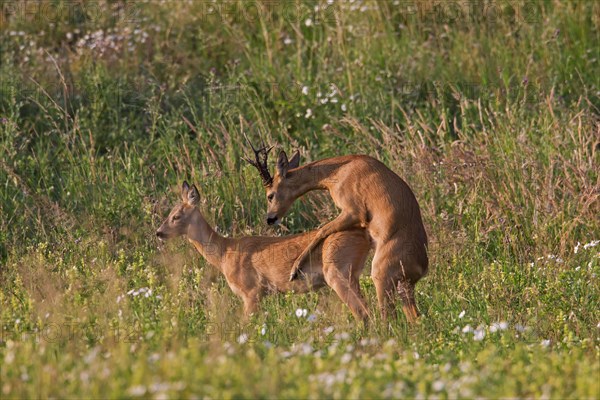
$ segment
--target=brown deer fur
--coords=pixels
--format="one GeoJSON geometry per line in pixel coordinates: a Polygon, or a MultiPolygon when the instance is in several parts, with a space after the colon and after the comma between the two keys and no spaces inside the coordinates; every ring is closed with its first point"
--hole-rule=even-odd
{"type": "Polygon", "coordinates": [[[293,291],[297,293],[305,292],[329,285],[350,309],[356,319],[365,322],[371,317],[359,287],[359,277],[364,267],[365,261],[370,248],[370,243],[364,229],[352,229],[332,235],[314,248],[303,268],[306,279],[290,282],[289,277],[294,262],[299,254],[317,236],[315,231],[302,234],[279,237],[268,237],[254,236],[238,238],[225,238],[216,233],[206,221],[197,207],[200,196],[195,185],[191,187],[184,181],[182,188],[182,201],[175,206],[155,234],[161,239],[165,239],[185,235],[203,257],[223,274],[233,292],[243,299],[245,316],[249,315],[256,311],[261,298],[268,293],[293,291]]]}
{"type": "Polygon", "coordinates": [[[416,198],[405,181],[379,161],[366,155],[349,155],[320,160],[298,168],[298,153],[289,161],[284,151],[279,154],[275,175],[270,183],[265,185],[268,202],[267,222],[271,224],[279,222],[296,199],[311,190],[328,190],[335,204],[341,211],[338,217],[318,229],[311,242],[296,261],[290,279],[295,279],[297,272],[306,268],[305,258],[319,243],[330,235],[359,227],[365,228],[373,241],[375,249],[371,275],[376,287],[379,306],[384,317],[394,310],[395,293],[399,293],[403,302],[403,310],[409,321],[415,321],[418,316],[414,295],[415,284],[428,271],[427,237],[416,198]]]}

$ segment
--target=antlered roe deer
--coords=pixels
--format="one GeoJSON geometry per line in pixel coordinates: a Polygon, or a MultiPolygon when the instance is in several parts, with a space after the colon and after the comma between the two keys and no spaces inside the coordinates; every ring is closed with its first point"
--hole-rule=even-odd
{"type": "Polygon", "coordinates": [[[174,207],[167,218],[156,232],[157,238],[164,239],[185,235],[203,257],[223,274],[232,291],[242,299],[244,304],[244,312],[247,317],[257,310],[261,298],[268,293],[293,291],[297,293],[305,292],[329,285],[350,309],[356,319],[365,322],[371,317],[359,287],[359,277],[363,269],[370,247],[370,242],[364,229],[353,229],[329,236],[320,245],[316,246],[303,267],[307,279],[290,282],[288,278],[298,254],[311,242],[316,235],[315,231],[301,234],[279,237],[269,237],[253,236],[238,238],[230,238],[222,237],[213,230],[204,218],[197,206],[200,196],[195,184],[191,188],[186,181],[182,185],[181,202],[174,207]]]}
{"type": "Polygon", "coordinates": [[[360,227],[367,229],[375,249],[371,274],[377,293],[379,307],[384,318],[395,310],[394,300],[395,292],[399,293],[403,303],[403,310],[409,322],[414,322],[419,315],[414,296],[415,283],[428,271],[427,237],[416,197],[405,181],[379,161],[367,155],[353,155],[336,157],[316,161],[299,167],[299,153],[295,153],[289,162],[285,152],[281,151],[278,158],[274,178],[270,174],[265,163],[258,163],[267,157],[270,148],[257,150],[253,148],[257,161],[249,161],[258,168],[266,191],[268,203],[267,224],[277,224],[297,198],[312,190],[328,190],[336,206],[341,209],[340,215],[320,228],[294,264],[289,280],[296,279],[299,271],[306,267],[306,256],[323,240],[332,234],[360,227]]]}

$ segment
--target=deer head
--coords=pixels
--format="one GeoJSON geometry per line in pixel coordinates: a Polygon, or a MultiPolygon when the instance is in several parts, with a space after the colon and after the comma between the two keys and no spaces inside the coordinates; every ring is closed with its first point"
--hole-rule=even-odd
{"type": "Polygon", "coordinates": [[[245,157],[245,160],[257,169],[263,181],[263,186],[265,187],[268,204],[266,220],[269,225],[277,224],[290,208],[295,199],[288,191],[283,190],[279,190],[280,183],[286,178],[288,170],[299,167],[300,156],[297,150],[289,161],[285,152],[280,152],[276,167],[276,173],[273,178],[269,172],[267,163],[268,159],[268,155],[273,146],[268,147],[263,145],[258,151],[246,137],[254,153],[255,161],[245,157]]]}
{"type": "Polygon", "coordinates": [[[187,233],[192,219],[192,215],[199,201],[199,192],[195,185],[190,186],[186,181],[183,181],[181,196],[182,202],[174,207],[165,221],[164,221],[156,232],[156,236],[160,239],[163,240],[183,235],[187,233]]]}
{"type": "Polygon", "coordinates": [[[267,189],[267,224],[271,225],[278,224],[294,202],[297,197],[290,186],[288,176],[288,170],[299,167],[300,156],[297,150],[288,161],[285,151],[280,151],[276,165],[276,172],[272,183],[267,189]]]}

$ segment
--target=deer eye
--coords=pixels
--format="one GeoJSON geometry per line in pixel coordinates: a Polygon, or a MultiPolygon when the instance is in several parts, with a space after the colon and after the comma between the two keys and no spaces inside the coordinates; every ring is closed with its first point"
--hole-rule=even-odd
{"type": "Polygon", "coordinates": [[[273,199],[275,195],[276,194],[272,193],[268,195],[267,198],[270,203],[273,199]]]}
{"type": "Polygon", "coordinates": [[[179,214],[177,214],[172,217],[172,221],[176,221],[180,219],[181,217],[181,215],[179,214]]]}

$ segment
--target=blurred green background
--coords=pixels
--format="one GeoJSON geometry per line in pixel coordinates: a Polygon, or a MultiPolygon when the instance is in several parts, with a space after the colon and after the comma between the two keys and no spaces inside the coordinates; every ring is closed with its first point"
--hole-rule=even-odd
{"type": "MultiPolygon", "coordinates": [[[[2,1],[0,9],[0,354],[0,391],[4,397],[334,397],[597,397],[600,347],[599,227],[600,73],[600,3],[589,1],[194,1],[2,1]],[[160,248],[153,233],[177,199],[184,178],[200,187],[203,213],[222,235],[288,234],[312,229],[338,215],[327,194],[313,193],[298,201],[279,229],[264,225],[266,203],[257,173],[240,159],[249,151],[242,134],[289,151],[300,148],[303,162],[344,154],[365,153],[380,159],[409,183],[419,200],[430,241],[431,272],[418,286],[417,300],[424,317],[418,326],[408,327],[401,313],[390,325],[377,321],[367,329],[355,327],[350,314],[328,289],[315,294],[271,296],[248,325],[239,323],[241,305],[221,277],[182,239],[160,248]],[[295,310],[307,309],[312,318],[296,317],[295,310]]],[[[360,280],[373,311],[376,297],[367,273],[360,280]]]]}

